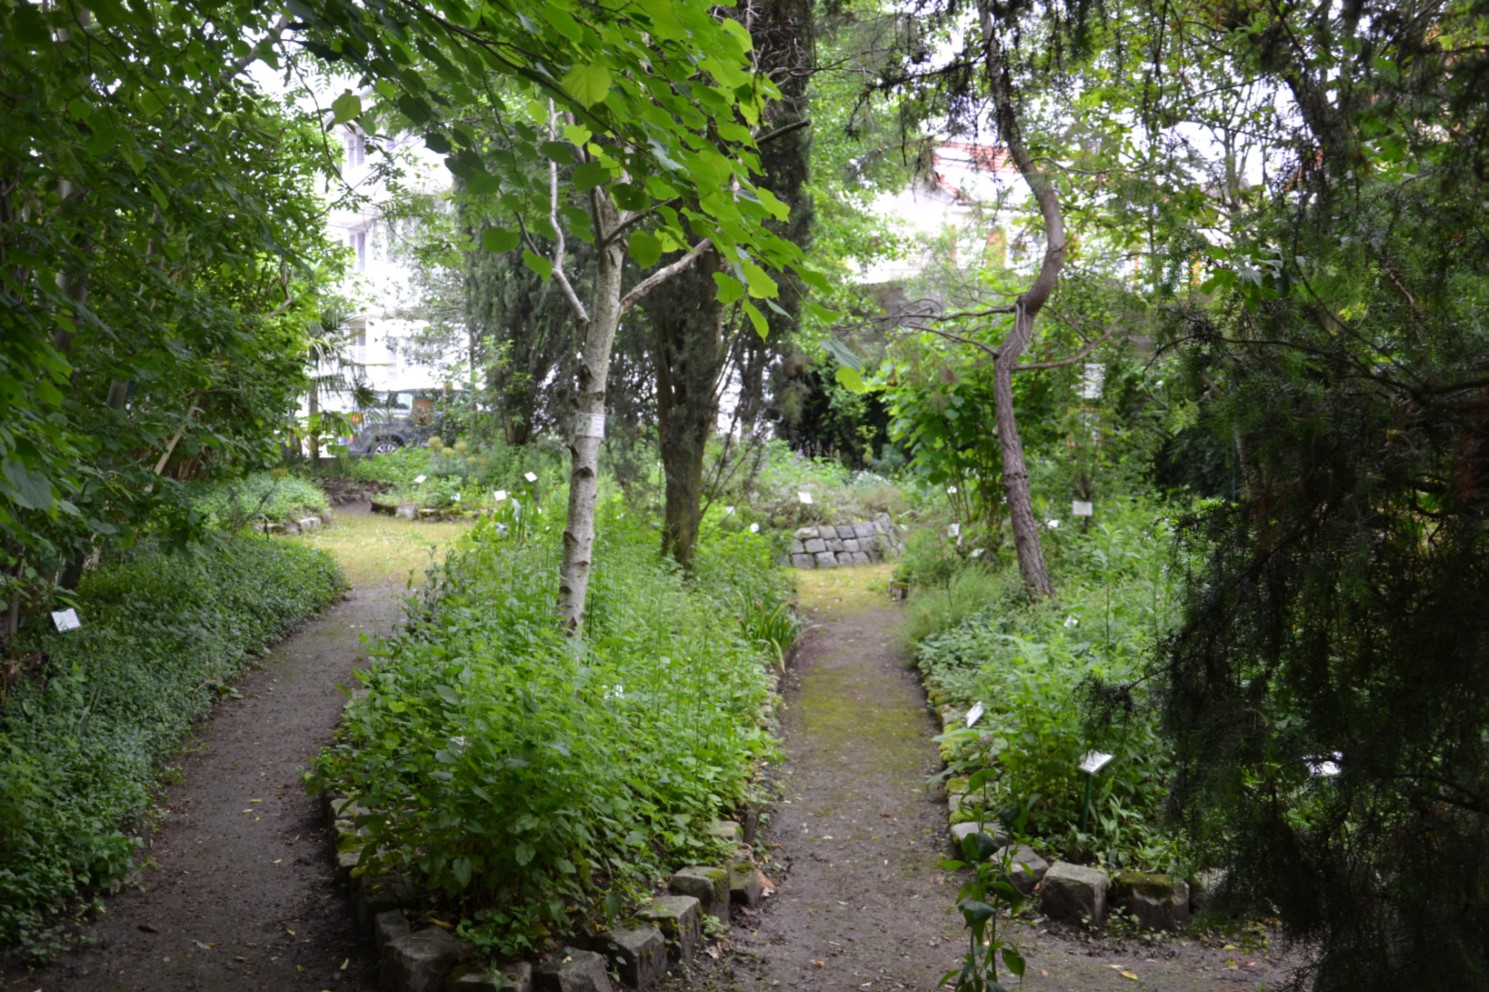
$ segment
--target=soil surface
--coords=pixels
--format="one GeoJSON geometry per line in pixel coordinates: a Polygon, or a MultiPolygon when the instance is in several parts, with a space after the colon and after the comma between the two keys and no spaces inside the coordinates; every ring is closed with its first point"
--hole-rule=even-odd
{"type": "MultiPolygon", "coordinates": [[[[938,863],[950,855],[945,795],[930,781],[940,767],[933,736],[940,732],[898,634],[902,614],[888,604],[887,585],[892,565],[802,573],[802,601],[809,622],[783,686],[786,760],[779,771],[779,798],[761,831],[771,862],[763,866],[777,889],[759,913],[736,919],[718,954],[671,981],[668,992],[728,992],[935,989],[943,975],[961,967],[966,931],[954,906],[961,879],[948,876],[938,863]]],[[[1278,954],[1261,928],[1204,938],[1155,935],[1126,938],[1052,925],[1028,909],[1007,931],[1029,962],[1023,982],[1001,973],[1006,987],[1067,992],[1102,990],[1232,990],[1281,988],[1303,956],[1278,954]]]]}
{"type": "Polygon", "coordinates": [[[146,836],[142,870],[135,886],[107,900],[105,912],[83,927],[84,948],[67,954],[47,970],[29,975],[7,975],[6,990],[22,992],[259,992],[372,992],[378,986],[371,938],[356,932],[349,903],[333,877],[331,848],[319,803],[304,790],[302,771],[331,736],[364,653],[361,638],[390,631],[401,619],[408,583],[407,562],[427,558],[431,532],[442,543],[455,533],[452,528],[372,519],[365,504],[340,510],[333,530],[308,542],[375,550],[376,558],[348,554],[345,564],[354,589],[279,645],[235,685],[240,698],[223,701],[184,744],[175,781],[163,790],[156,828],[146,836]],[[387,545],[400,539],[418,542],[406,554],[389,556],[387,545]],[[408,535],[383,531],[401,525],[408,535]],[[380,571],[379,581],[357,584],[380,571]]]}

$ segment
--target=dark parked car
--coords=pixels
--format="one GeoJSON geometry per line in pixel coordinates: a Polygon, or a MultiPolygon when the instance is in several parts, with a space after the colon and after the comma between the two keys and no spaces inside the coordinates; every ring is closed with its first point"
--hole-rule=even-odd
{"type": "Polygon", "coordinates": [[[422,445],[435,435],[447,409],[460,393],[439,388],[377,391],[375,404],[349,415],[352,422],[357,425],[357,432],[348,447],[352,455],[387,453],[409,445],[422,445]]]}

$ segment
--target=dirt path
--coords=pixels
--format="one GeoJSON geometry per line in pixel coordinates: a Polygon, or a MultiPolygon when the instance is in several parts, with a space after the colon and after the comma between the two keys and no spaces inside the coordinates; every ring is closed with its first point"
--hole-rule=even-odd
{"type": "Polygon", "coordinates": [[[732,954],[679,987],[742,990],[929,990],[959,960],[961,923],[952,906],[954,890],[938,867],[945,830],[945,808],[925,786],[936,769],[935,727],[914,674],[906,669],[895,635],[901,618],[884,597],[888,568],[866,568],[803,576],[808,625],[786,681],[783,720],[787,759],[780,771],[781,798],[765,830],[774,863],[765,867],[780,889],[752,924],[735,921],[732,954]]]}
{"type": "MultiPolygon", "coordinates": [[[[937,865],[948,854],[945,798],[925,785],[939,767],[933,736],[939,731],[898,639],[900,612],[886,605],[889,565],[802,574],[802,597],[809,621],[784,688],[785,763],[780,771],[781,798],[763,832],[774,863],[766,867],[779,889],[760,914],[735,924],[725,953],[671,982],[668,992],[797,992],[912,989],[931,992],[945,973],[960,966],[966,944],[962,920],[954,908],[957,885],[937,865]]],[[[1042,992],[1255,990],[1281,988],[1302,956],[1278,954],[1261,929],[1202,939],[1149,934],[1146,939],[1088,935],[1074,928],[1051,925],[1031,911],[1009,927],[1009,935],[1029,960],[1023,982],[1001,975],[1008,987],[1042,992]]]]}
{"type": "Polygon", "coordinates": [[[360,637],[389,631],[402,617],[408,564],[428,559],[427,547],[447,542],[454,530],[371,517],[364,507],[345,510],[333,531],[311,540],[340,551],[354,590],[278,646],[236,685],[241,698],[224,701],[187,742],[180,760],[180,779],[164,791],[159,827],[146,837],[148,866],[136,886],[107,901],[107,911],[86,929],[93,946],[66,955],[49,970],[9,981],[7,989],[28,992],[259,992],[371,992],[377,988],[372,944],[354,929],[349,904],[333,880],[329,846],[318,805],[301,786],[301,770],[331,735],[346,698],[338,687],[350,685],[363,653],[360,637]]]}

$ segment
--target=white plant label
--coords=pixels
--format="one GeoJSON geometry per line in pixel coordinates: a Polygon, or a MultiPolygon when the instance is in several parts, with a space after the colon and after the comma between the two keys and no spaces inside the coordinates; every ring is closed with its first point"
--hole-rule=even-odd
{"type": "Polygon", "coordinates": [[[972,728],[985,712],[984,704],[979,701],[970,708],[965,717],[967,727],[972,728]]]}
{"type": "Polygon", "coordinates": [[[576,415],[574,431],[576,437],[591,438],[603,438],[605,434],[605,423],[606,415],[602,413],[581,413],[576,415]]]}
{"type": "Polygon", "coordinates": [[[1092,501],[1084,501],[1076,500],[1071,502],[1071,511],[1073,516],[1080,517],[1092,517],[1094,512],[1094,507],[1092,501]]]}
{"type": "Polygon", "coordinates": [[[528,483],[536,483],[538,479],[537,473],[527,472],[524,477],[528,483]]]}
{"type": "Polygon", "coordinates": [[[799,503],[806,505],[811,505],[814,501],[811,493],[806,491],[800,491],[798,494],[799,503]]]}
{"type": "Polygon", "coordinates": [[[460,502],[461,498],[461,493],[455,493],[452,497],[452,502],[460,502]]]}
{"type": "Polygon", "coordinates": [[[951,538],[959,538],[961,535],[959,523],[953,523],[947,526],[946,535],[951,538]]]}
{"type": "Polygon", "coordinates": [[[750,533],[758,533],[760,528],[758,523],[752,523],[750,526],[750,533]]]}
{"type": "Polygon", "coordinates": [[[1079,770],[1088,774],[1094,774],[1098,772],[1113,759],[1113,755],[1092,750],[1085,754],[1079,766],[1079,770]]]}
{"type": "Polygon", "coordinates": [[[421,474],[415,477],[414,482],[416,484],[423,484],[426,480],[426,476],[421,474]]]}
{"type": "Polygon", "coordinates": [[[51,612],[51,617],[57,631],[63,632],[81,628],[81,623],[74,608],[51,612]]]}
{"type": "Polygon", "coordinates": [[[946,491],[948,495],[954,495],[958,493],[958,488],[954,485],[947,487],[946,491]]]}
{"type": "Polygon", "coordinates": [[[733,506],[725,506],[725,516],[729,516],[734,514],[736,508],[733,506]]]}
{"type": "Polygon", "coordinates": [[[507,499],[508,493],[504,490],[498,490],[494,492],[494,501],[499,503],[507,499]]]}

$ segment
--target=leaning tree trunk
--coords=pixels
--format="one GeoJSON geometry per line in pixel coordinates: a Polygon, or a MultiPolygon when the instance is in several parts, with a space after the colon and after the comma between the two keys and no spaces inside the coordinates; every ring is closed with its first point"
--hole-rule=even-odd
{"type": "Polygon", "coordinates": [[[1011,72],[997,33],[997,25],[989,2],[979,3],[991,94],[999,132],[1013,161],[1035,197],[1043,221],[1046,249],[1040,268],[1032,284],[1015,302],[1013,328],[999,349],[995,364],[995,403],[1002,461],[1002,474],[1021,575],[1030,595],[1049,599],[1054,593],[1040,545],[1038,523],[1032,511],[1026,462],[1016,423],[1011,381],[1019,359],[1033,340],[1035,318],[1054,290],[1063,267],[1066,241],[1058,193],[1047,175],[1036,165],[1022,137],[1011,72]]]}
{"type": "MultiPolygon", "coordinates": [[[[572,466],[566,525],[564,531],[558,602],[560,616],[571,632],[581,632],[593,557],[595,512],[597,497],[599,454],[604,431],[606,386],[612,349],[621,314],[621,285],[624,256],[621,244],[613,242],[598,251],[592,311],[586,327],[580,368],[576,418],[571,446],[572,466]]],[[[604,228],[613,226],[613,218],[607,218],[604,228]]]]}

